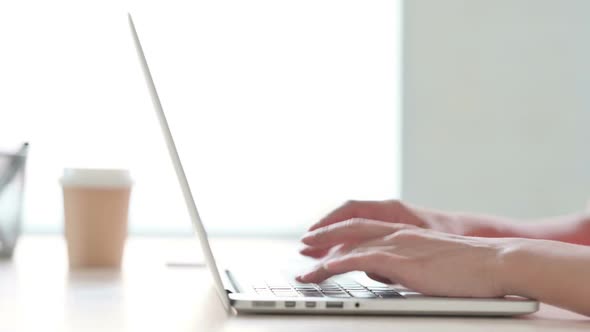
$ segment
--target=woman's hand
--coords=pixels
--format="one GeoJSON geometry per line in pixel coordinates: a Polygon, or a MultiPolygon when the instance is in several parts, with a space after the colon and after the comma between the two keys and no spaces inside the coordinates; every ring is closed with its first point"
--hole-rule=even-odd
{"type": "MultiPolygon", "coordinates": [[[[354,223],[354,220],[363,219],[420,227],[453,234],[488,237],[522,237],[514,225],[518,223],[495,217],[472,215],[445,212],[422,208],[395,200],[388,200],[384,201],[349,201],[333,211],[309,228],[310,232],[330,226],[338,227],[340,223],[354,223]]],[[[301,250],[301,254],[316,258],[324,257],[329,251],[330,247],[327,247],[325,242],[321,247],[316,244],[301,250]]],[[[386,229],[386,225],[381,225],[380,229],[386,229]]]]}
{"type": "Polygon", "coordinates": [[[473,297],[492,297],[506,295],[503,283],[503,267],[501,255],[505,243],[511,241],[505,240],[467,237],[443,233],[407,225],[363,219],[352,219],[351,221],[318,228],[304,236],[302,240],[307,245],[317,248],[332,248],[315,270],[297,278],[302,282],[320,282],[334,275],[352,271],[364,271],[375,279],[391,283],[394,281],[419,292],[431,295],[473,297]]]}

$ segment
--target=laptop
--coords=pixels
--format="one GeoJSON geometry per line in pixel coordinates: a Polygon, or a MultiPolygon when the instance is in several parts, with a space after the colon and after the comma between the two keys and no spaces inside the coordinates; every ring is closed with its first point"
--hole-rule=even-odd
{"type": "Polygon", "coordinates": [[[368,278],[362,273],[351,273],[331,278],[319,284],[304,284],[296,282],[292,273],[285,269],[269,272],[253,272],[258,270],[251,267],[243,270],[218,266],[211,248],[204,225],[201,220],[171,132],[157,92],[132,18],[129,13],[129,23],[135,46],[156,114],[158,118],[182,193],[216,289],[218,296],[226,310],[241,313],[317,314],[370,315],[443,315],[509,316],[526,314],[538,311],[539,303],[533,300],[517,297],[491,298],[465,298],[431,297],[403,288],[379,283],[368,278]]]}

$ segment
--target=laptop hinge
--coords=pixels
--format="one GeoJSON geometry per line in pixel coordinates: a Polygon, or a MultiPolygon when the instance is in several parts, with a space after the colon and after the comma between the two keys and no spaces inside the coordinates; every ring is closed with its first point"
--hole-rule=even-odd
{"type": "Polygon", "coordinates": [[[229,294],[233,293],[237,293],[239,289],[238,285],[234,278],[232,274],[229,270],[223,270],[222,277],[226,292],[229,294]]]}

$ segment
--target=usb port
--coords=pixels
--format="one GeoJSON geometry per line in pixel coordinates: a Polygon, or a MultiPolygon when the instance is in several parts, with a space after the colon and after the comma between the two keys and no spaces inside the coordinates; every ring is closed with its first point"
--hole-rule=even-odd
{"type": "Polygon", "coordinates": [[[285,301],[285,307],[290,308],[292,308],[296,306],[296,302],[294,301],[285,301]]]}
{"type": "Polygon", "coordinates": [[[326,308],[343,308],[343,302],[327,302],[326,304],[326,308]]]}
{"type": "Polygon", "coordinates": [[[312,308],[316,307],[316,302],[305,302],[305,307],[308,308],[312,308]]]}

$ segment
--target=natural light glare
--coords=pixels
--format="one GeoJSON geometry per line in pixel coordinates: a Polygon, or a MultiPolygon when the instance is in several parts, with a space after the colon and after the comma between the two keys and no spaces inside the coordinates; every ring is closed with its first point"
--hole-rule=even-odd
{"type": "Polygon", "coordinates": [[[267,0],[233,1],[197,1],[167,4],[105,1],[91,4],[72,2],[51,3],[26,1],[0,5],[0,40],[3,45],[0,62],[0,147],[13,147],[26,140],[31,142],[26,201],[26,229],[30,231],[53,231],[61,229],[61,196],[58,180],[63,167],[130,167],[135,182],[131,206],[131,231],[143,233],[168,233],[189,232],[191,227],[151,104],[128,29],[126,11],[131,10],[164,107],[166,111],[200,212],[209,231],[216,233],[250,234],[255,233],[295,234],[347,199],[379,199],[400,196],[400,1],[340,1],[336,0],[274,1],[267,0]]]}

